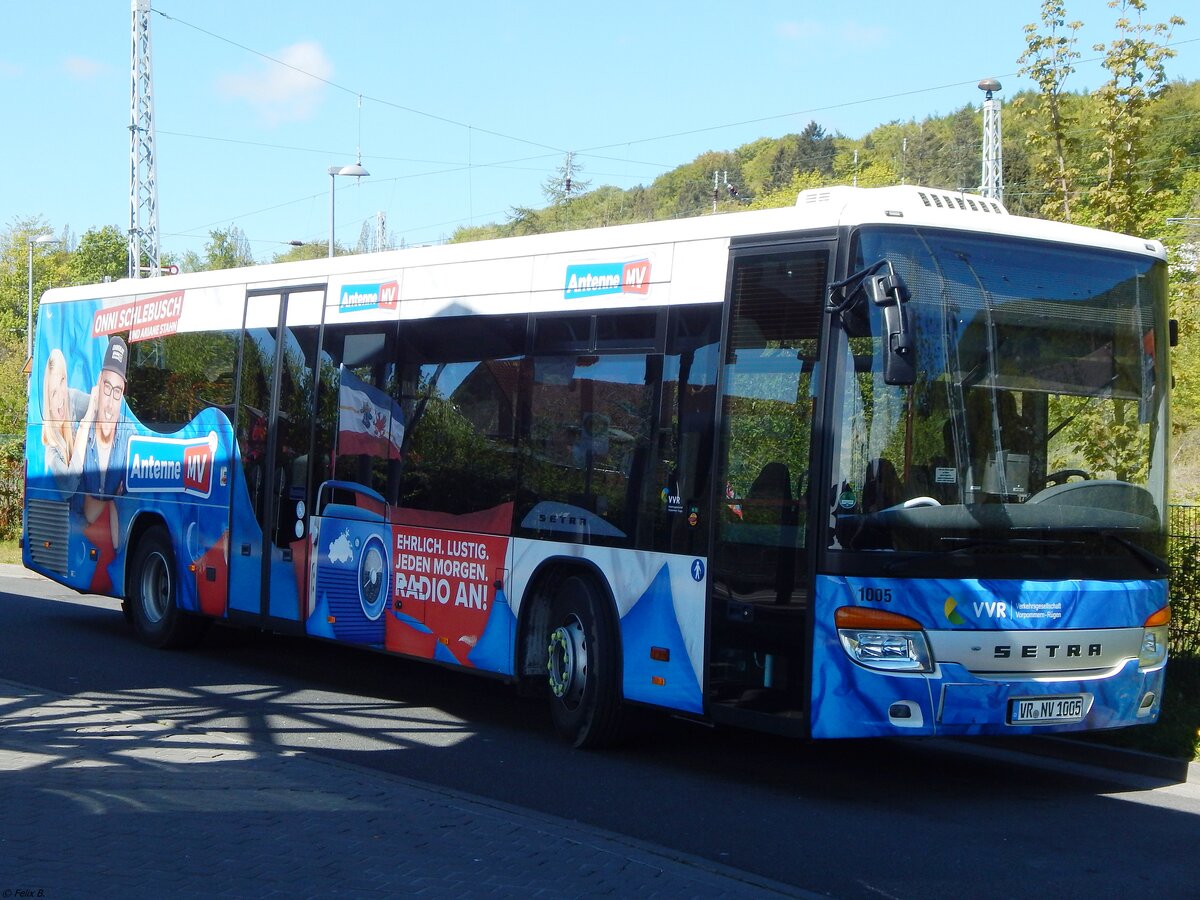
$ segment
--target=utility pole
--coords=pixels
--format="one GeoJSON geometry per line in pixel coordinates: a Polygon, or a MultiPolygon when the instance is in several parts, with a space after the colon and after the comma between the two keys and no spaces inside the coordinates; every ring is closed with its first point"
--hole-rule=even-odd
{"type": "Polygon", "coordinates": [[[128,235],[128,276],[139,279],[144,259],[149,278],[161,275],[157,205],[156,160],[151,58],[150,0],[132,0],[131,102],[130,125],[130,220],[128,235]]]}
{"type": "Polygon", "coordinates": [[[1001,83],[994,78],[982,79],[978,84],[978,88],[986,93],[983,108],[983,131],[981,195],[1002,202],[1003,198],[1002,149],[1001,140],[1001,113],[1000,102],[993,97],[993,93],[1001,89],[1001,83]]]}
{"type": "Polygon", "coordinates": [[[386,216],[385,211],[378,211],[376,215],[375,241],[373,250],[377,252],[387,249],[386,216]]]}

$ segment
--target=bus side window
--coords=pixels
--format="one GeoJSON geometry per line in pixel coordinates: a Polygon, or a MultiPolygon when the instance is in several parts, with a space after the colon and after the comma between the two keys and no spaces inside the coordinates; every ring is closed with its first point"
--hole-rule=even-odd
{"type": "Polygon", "coordinates": [[[662,312],[637,310],[564,317],[537,317],[533,323],[533,354],[524,361],[523,382],[528,386],[519,446],[522,464],[521,495],[516,518],[525,532],[548,538],[624,546],[647,544],[650,518],[644,515],[647,490],[658,496],[668,491],[664,482],[651,477],[656,450],[657,402],[663,377],[663,357],[660,351],[665,317],[662,312]]]}
{"type": "Polygon", "coordinates": [[[130,410],[140,423],[151,430],[166,434],[176,433],[204,408],[216,406],[232,418],[234,374],[237,361],[238,333],[228,332],[181,333],[132,344],[126,383],[126,401],[130,410]]]}
{"type": "Polygon", "coordinates": [[[639,539],[639,547],[677,553],[707,554],[708,535],[708,495],[712,474],[714,429],[721,309],[719,305],[673,308],[669,316],[666,354],[663,365],[657,448],[652,475],[643,488],[641,518],[652,525],[649,542],[639,539]]]}
{"type": "Polygon", "coordinates": [[[448,526],[454,515],[463,529],[497,534],[510,532],[517,477],[514,448],[520,381],[520,359],[525,344],[527,321],[525,316],[445,317],[402,323],[396,398],[405,422],[398,474],[397,501],[392,513],[400,523],[420,525],[435,519],[448,526]]]}
{"type": "Polygon", "coordinates": [[[315,487],[330,479],[362,484],[390,500],[394,499],[401,440],[404,424],[398,405],[392,398],[396,383],[396,324],[375,322],[352,325],[326,325],[319,363],[320,390],[313,462],[315,487]]]}
{"type": "Polygon", "coordinates": [[[802,475],[809,471],[814,399],[820,379],[817,366],[829,261],[829,251],[823,244],[770,253],[749,253],[735,264],[728,342],[725,348],[718,483],[715,492],[721,499],[712,569],[717,590],[748,598],[768,598],[777,605],[801,604],[806,597],[806,483],[802,475]]]}

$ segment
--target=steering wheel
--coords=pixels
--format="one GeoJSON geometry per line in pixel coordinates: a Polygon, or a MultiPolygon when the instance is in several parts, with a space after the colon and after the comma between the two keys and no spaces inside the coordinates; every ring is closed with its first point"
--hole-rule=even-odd
{"type": "Polygon", "coordinates": [[[918,496],[905,501],[901,504],[902,508],[908,509],[922,507],[937,507],[942,505],[937,499],[927,496],[918,496]]]}
{"type": "Polygon", "coordinates": [[[1087,471],[1080,469],[1062,469],[1046,475],[1045,480],[1046,487],[1066,483],[1072,477],[1078,477],[1084,480],[1092,480],[1092,475],[1087,471]]]}

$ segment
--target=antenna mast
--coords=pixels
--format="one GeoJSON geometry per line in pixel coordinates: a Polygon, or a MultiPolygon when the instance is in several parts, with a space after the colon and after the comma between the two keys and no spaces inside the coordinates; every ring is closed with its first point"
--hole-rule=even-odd
{"type": "Polygon", "coordinates": [[[157,205],[156,161],[151,58],[150,0],[132,0],[131,101],[130,138],[130,223],[128,235],[128,275],[132,278],[142,277],[143,262],[150,278],[161,275],[157,205]]]}
{"type": "Polygon", "coordinates": [[[999,100],[995,99],[993,94],[1001,89],[1001,84],[995,79],[990,78],[979,81],[978,88],[986,93],[983,108],[983,130],[981,195],[1003,202],[1002,144],[1001,139],[1001,109],[999,100]]]}

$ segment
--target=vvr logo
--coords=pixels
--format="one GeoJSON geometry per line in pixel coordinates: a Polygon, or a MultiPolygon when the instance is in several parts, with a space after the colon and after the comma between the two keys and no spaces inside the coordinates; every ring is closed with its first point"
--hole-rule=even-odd
{"type": "MultiPolygon", "coordinates": [[[[1007,618],[1008,605],[1006,601],[994,600],[996,601],[973,601],[972,606],[974,615],[977,619],[984,616],[994,619],[1003,619],[1007,618]]],[[[959,625],[967,624],[966,620],[958,610],[958,602],[952,597],[947,597],[944,607],[945,618],[952,624],[959,625]]]]}
{"type": "Polygon", "coordinates": [[[203,498],[211,496],[212,476],[218,439],[215,432],[210,432],[207,437],[195,439],[175,439],[135,436],[129,439],[126,476],[126,490],[131,493],[181,493],[203,498]]]}

